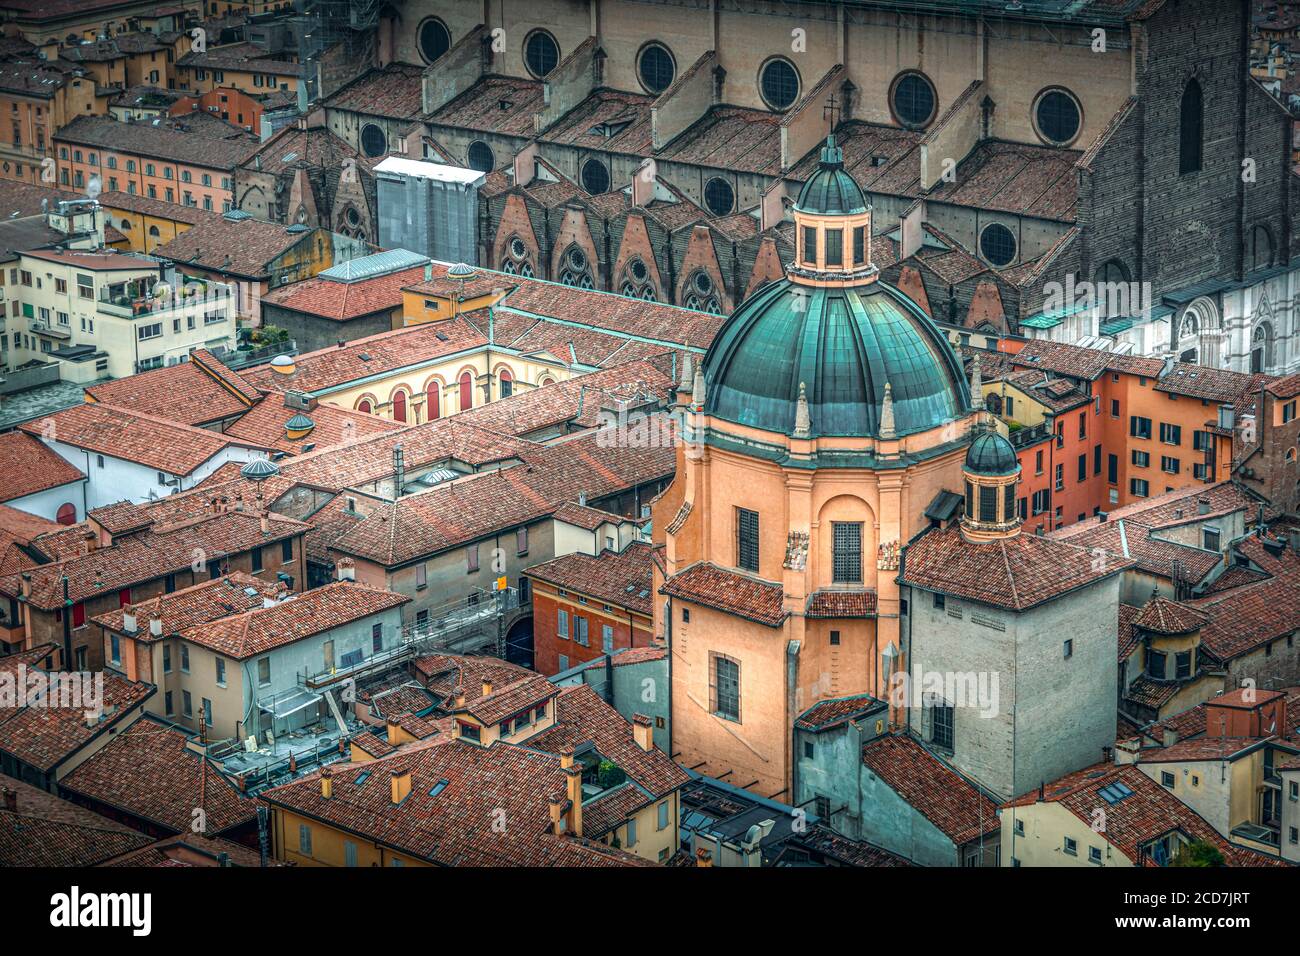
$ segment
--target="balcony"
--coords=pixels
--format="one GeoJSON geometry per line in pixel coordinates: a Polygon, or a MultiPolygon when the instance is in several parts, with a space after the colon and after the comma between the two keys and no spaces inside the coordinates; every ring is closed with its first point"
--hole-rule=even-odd
{"type": "Polygon", "coordinates": [[[116,284],[103,288],[96,303],[97,311],[103,314],[130,319],[155,316],[172,315],[176,313],[205,315],[205,324],[216,324],[206,321],[206,315],[220,312],[226,321],[235,315],[233,286],[199,281],[184,282],[176,291],[165,284],[140,281],[116,284]]]}
{"type": "Polygon", "coordinates": [[[62,340],[69,340],[71,336],[71,328],[45,319],[29,319],[28,328],[32,333],[62,340]]]}
{"type": "Polygon", "coordinates": [[[1274,827],[1256,823],[1244,823],[1232,828],[1231,835],[1233,840],[1247,843],[1259,844],[1268,851],[1277,852],[1280,848],[1280,827],[1274,827]]]}

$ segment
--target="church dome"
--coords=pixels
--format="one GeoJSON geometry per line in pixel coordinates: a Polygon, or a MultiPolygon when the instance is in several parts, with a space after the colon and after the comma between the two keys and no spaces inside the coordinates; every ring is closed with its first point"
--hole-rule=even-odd
{"type": "Polygon", "coordinates": [[[969,448],[965,462],[965,471],[975,475],[994,477],[1002,477],[1015,474],[1019,467],[1017,457],[1013,447],[1008,440],[997,433],[989,431],[977,436],[969,448]]]}
{"type": "Polygon", "coordinates": [[[932,429],[963,415],[969,407],[969,390],[957,358],[943,334],[913,301],[897,289],[880,281],[836,286],[800,285],[786,278],[762,288],[743,303],[726,322],[705,357],[706,413],[732,423],[787,435],[794,434],[801,383],[805,387],[811,424],[810,436],[879,437],[886,382],[890,385],[895,437],[932,429]]]}
{"type": "Polygon", "coordinates": [[[800,192],[795,207],[798,212],[815,215],[851,215],[865,212],[869,206],[864,192],[854,179],[844,170],[842,149],[836,145],[833,136],[829,136],[822,150],[820,167],[806,182],[800,192]]]}

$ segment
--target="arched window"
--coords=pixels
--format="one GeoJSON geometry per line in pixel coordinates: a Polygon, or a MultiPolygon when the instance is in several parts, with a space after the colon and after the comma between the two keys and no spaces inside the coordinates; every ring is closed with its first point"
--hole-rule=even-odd
{"type": "Polygon", "coordinates": [[[392,416],[394,421],[406,423],[407,419],[407,399],[405,391],[399,390],[393,394],[392,401],[392,416]]]}
{"type": "Polygon", "coordinates": [[[1203,127],[1203,96],[1200,84],[1196,79],[1190,79],[1183,92],[1180,108],[1180,153],[1179,174],[1183,175],[1200,171],[1202,167],[1203,127]]]}
{"type": "Polygon", "coordinates": [[[1095,282],[1100,283],[1128,283],[1131,279],[1127,268],[1119,259],[1112,259],[1103,263],[1097,270],[1095,274],[1095,282]]]}
{"type": "Polygon", "coordinates": [[[459,396],[460,410],[464,411],[473,407],[473,375],[468,371],[464,371],[459,378],[459,396]]]}
{"type": "Polygon", "coordinates": [[[1266,373],[1273,364],[1273,336],[1270,324],[1262,321],[1254,330],[1251,341],[1251,373],[1266,373]]]}
{"type": "Polygon", "coordinates": [[[440,404],[440,400],[441,384],[435,380],[429,383],[426,388],[426,421],[433,421],[441,417],[440,404]]]}
{"type": "Polygon", "coordinates": [[[56,520],[59,525],[71,525],[76,523],[76,507],[71,503],[65,503],[58,508],[56,515],[56,520]]]}
{"type": "Polygon", "coordinates": [[[721,303],[712,277],[705,270],[697,270],[692,274],[685,290],[686,294],[684,301],[686,308],[718,315],[722,313],[721,303]]]}
{"type": "Polygon", "coordinates": [[[501,398],[506,398],[511,396],[513,391],[513,377],[509,368],[503,367],[499,373],[499,392],[501,398]]]}
{"type": "Polygon", "coordinates": [[[562,259],[559,280],[564,285],[587,289],[594,289],[594,284],[587,256],[579,246],[573,245],[567,250],[562,259]]]}
{"type": "Polygon", "coordinates": [[[506,245],[506,257],[501,266],[501,271],[508,274],[531,278],[535,275],[526,244],[519,236],[513,236],[506,245]]]}
{"type": "Polygon", "coordinates": [[[368,398],[363,398],[357,402],[356,410],[368,414],[373,414],[373,402],[368,398]]]}

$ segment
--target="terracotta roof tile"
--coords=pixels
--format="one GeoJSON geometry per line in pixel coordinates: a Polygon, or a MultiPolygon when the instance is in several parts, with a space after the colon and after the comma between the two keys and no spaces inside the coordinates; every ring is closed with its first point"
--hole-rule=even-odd
{"type": "Polygon", "coordinates": [[[314,449],[321,450],[360,440],[378,434],[400,431],[404,425],[377,416],[321,403],[304,412],[286,406],[283,394],[269,393],[233,423],[226,427],[225,435],[263,447],[271,447],[295,456],[314,449]],[[304,414],[315,426],[300,438],[288,438],[287,422],[298,414],[304,414]]]}
{"type": "MultiPolygon", "coordinates": [[[[207,581],[169,593],[164,593],[131,605],[136,616],[136,639],[147,642],[169,638],[198,625],[262,607],[265,599],[275,597],[278,586],[239,570],[216,580],[207,581]],[[151,633],[150,622],[155,613],[160,619],[161,634],[155,638],[151,633]]],[[[112,631],[124,634],[124,607],[90,618],[96,623],[112,631]]]]}
{"type": "Polygon", "coordinates": [[[809,596],[805,616],[811,618],[835,619],[840,618],[869,618],[876,616],[876,594],[874,590],[863,589],[857,590],[834,590],[817,590],[809,596]]]}
{"type": "Polygon", "coordinates": [[[413,119],[422,112],[422,83],[424,68],[411,64],[395,62],[369,71],[332,93],[323,103],[327,110],[344,110],[397,119],[413,119]]]}
{"type": "Polygon", "coordinates": [[[377,313],[388,312],[401,308],[403,301],[402,289],[421,280],[425,269],[421,266],[350,282],[342,282],[326,277],[316,276],[275,289],[263,297],[263,302],[282,308],[342,322],[377,313]]]}
{"type": "Polygon", "coordinates": [[[61,787],[72,793],[90,799],[177,833],[189,833],[194,820],[193,809],[201,806],[206,813],[207,833],[215,835],[253,820],[256,802],[241,795],[231,781],[212,763],[186,747],[191,735],[176,727],[147,716],[141,718],[61,781],[61,787]]]}
{"type": "Polygon", "coordinates": [[[222,367],[222,378],[215,377],[209,369],[221,364],[214,359],[210,362],[189,361],[90,386],[85,393],[96,402],[158,417],[182,424],[195,426],[231,418],[245,412],[256,398],[255,391],[248,397],[251,387],[242,382],[242,389],[233,381],[239,379],[238,374],[222,367]]]}
{"type": "Polygon", "coordinates": [[[1155,633],[1168,635],[1187,634],[1200,630],[1206,621],[1206,616],[1188,605],[1158,596],[1149,600],[1133,621],[1136,628],[1155,633]]]}
{"type": "Polygon", "coordinates": [[[863,746],[863,762],[880,779],[949,838],[957,847],[996,831],[1000,828],[996,804],[975,786],[910,737],[890,734],[871,741],[863,746]]]}
{"type": "Polygon", "coordinates": [[[0,775],[0,790],[14,791],[17,796],[17,810],[11,813],[0,800],[0,867],[71,867],[94,866],[114,857],[152,844],[153,838],[12,777],[0,775]]]}
{"type": "Polygon", "coordinates": [[[1021,533],[1012,538],[979,543],[967,541],[957,526],[927,531],[905,548],[900,582],[1019,612],[1133,567],[1134,563],[1121,557],[1098,563],[1092,551],[1046,537],[1021,533]]]}
{"type": "Polygon", "coordinates": [[[38,437],[48,435],[59,442],[147,466],[172,475],[187,476],[230,445],[255,448],[259,446],[233,440],[218,432],[197,428],[154,416],[95,402],[81,404],[19,426],[23,431],[38,437]]]}
{"type": "Polygon", "coordinates": [[[37,438],[20,431],[0,434],[0,496],[0,501],[10,501],[73,482],[84,480],[85,475],[37,438]]]}
{"type": "Polygon", "coordinates": [[[351,582],[337,581],[288,598],[270,607],[258,608],[215,620],[191,625],[180,632],[180,637],[237,660],[242,660],[402,605],[411,601],[409,597],[351,582]]]}
{"type": "Polygon", "coordinates": [[[738,615],[770,627],[780,627],[788,616],[783,607],[783,589],[781,585],[752,578],[738,572],[725,569],[708,562],[698,562],[671,576],[660,589],[660,593],[689,600],[717,610],[738,615]]]}
{"type": "Polygon", "coordinates": [[[811,731],[822,731],[838,725],[854,717],[863,715],[881,705],[879,701],[867,693],[851,696],[820,701],[799,715],[795,722],[795,728],[811,731]]]}
{"type": "Polygon", "coordinates": [[[650,545],[643,542],[632,542],[621,552],[603,550],[595,556],[575,552],[529,568],[525,571],[530,577],[591,597],[598,601],[648,615],[652,612],[651,588],[653,584],[650,545]]]}
{"type": "Polygon", "coordinates": [[[158,121],[125,123],[106,116],[79,116],[56,131],[53,141],[95,147],[208,168],[232,171],[258,147],[257,137],[206,113],[196,112],[180,118],[163,118],[158,121]]]}
{"type": "Polygon", "coordinates": [[[223,216],[198,223],[152,251],[155,257],[174,262],[183,267],[191,265],[223,274],[255,279],[270,279],[271,262],[299,243],[316,241],[312,231],[290,231],[292,227],[250,218],[229,219],[223,216]]]}

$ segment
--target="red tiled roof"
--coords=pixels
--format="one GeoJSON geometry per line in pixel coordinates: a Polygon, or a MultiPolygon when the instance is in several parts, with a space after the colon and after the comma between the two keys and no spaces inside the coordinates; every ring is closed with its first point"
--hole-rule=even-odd
{"type": "Polygon", "coordinates": [[[503,685],[494,685],[491,692],[467,703],[465,711],[485,725],[490,726],[534,707],[556,694],[558,689],[547,679],[538,673],[503,685]]]}
{"type": "Polygon", "coordinates": [[[1209,620],[1200,631],[1201,645],[1221,662],[1228,660],[1295,632],[1300,618],[1300,573],[1292,573],[1236,588],[1190,602],[1193,608],[1207,615],[1209,620]]]}
{"type": "Polygon", "coordinates": [[[1028,609],[1132,567],[1134,563],[1121,557],[1098,563],[1092,551],[1046,537],[1021,533],[1011,538],[979,543],[967,541],[956,526],[927,531],[905,547],[901,583],[961,597],[972,601],[1016,611],[1028,609]]]}
{"type": "MultiPolygon", "coordinates": [[[[265,599],[274,597],[277,592],[276,585],[241,571],[235,571],[225,576],[133,603],[132,607],[136,616],[136,639],[147,642],[172,637],[194,626],[262,607],[265,599]],[[161,635],[154,639],[151,634],[150,623],[153,614],[160,615],[161,635]]],[[[124,607],[90,618],[93,622],[118,633],[124,633],[124,607]]]]}
{"type": "Polygon", "coordinates": [[[653,747],[645,751],[636,743],[631,724],[597,694],[589,684],[561,688],[556,703],[556,721],[554,726],[526,740],[522,746],[553,753],[590,742],[601,755],[619,766],[637,785],[650,794],[640,805],[662,796],[688,783],[690,776],[663,751],[653,747]]]}
{"type": "Polygon", "coordinates": [[[142,530],[153,524],[154,519],[146,509],[128,500],[118,502],[92,509],[87,513],[87,517],[115,537],[129,532],[142,530]]]}
{"type": "Polygon", "coordinates": [[[441,552],[540,519],[585,491],[595,500],[670,476],[675,465],[673,447],[605,447],[600,435],[594,433],[556,445],[533,447],[523,464],[471,476],[375,508],[335,540],[332,547],[337,552],[392,566],[441,552]]]}
{"type": "Polygon", "coordinates": [[[737,615],[770,627],[780,627],[788,615],[783,606],[783,589],[781,585],[752,578],[740,573],[703,561],[688,567],[669,578],[660,589],[660,593],[694,602],[723,612],[737,615]]]}
{"type": "Polygon", "coordinates": [[[294,356],[295,371],[288,374],[275,372],[269,364],[254,367],[244,372],[247,379],[263,389],[291,389],[312,392],[359,379],[414,366],[433,364],[437,359],[478,348],[487,344],[487,339],[462,316],[404,328],[352,340],[341,347],[336,346],[294,356]]]}
{"type": "MultiPolygon", "coordinates": [[[[182,867],[205,866],[214,867],[222,865],[251,868],[262,866],[259,852],[228,840],[187,832],[157,842],[137,850],[125,853],[98,865],[113,867],[182,867]]],[[[281,865],[268,860],[268,865],[274,866],[281,865]]]]}
{"type": "MultiPolygon", "coordinates": [[[[1143,865],[1141,847],[1173,830],[1179,830],[1191,839],[1211,843],[1222,853],[1228,865],[1258,865],[1270,859],[1232,847],[1201,817],[1136,767],[1100,764],[1063,777],[1046,787],[1046,801],[1060,803],[1088,826],[1093,826],[1098,808],[1105,811],[1105,829],[1097,835],[1108,841],[1136,865],[1143,865]],[[1132,793],[1113,804],[1101,796],[1099,790],[1122,782],[1132,793]]],[[[1038,801],[1038,790],[1006,803],[1003,808],[1033,805],[1038,801]]]]}
{"type": "Polygon", "coordinates": [[[1162,359],[1132,356],[1041,339],[1028,341],[1012,358],[1013,365],[1046,370],[1085,380],[1093,380],[1108,370],[1153,378],[1157,378],[1164,365],[1162,359]]]}
{"type": "Polygon", "coordinates": [[[17,796],[17,810],[11,813],[0,800],[0,867],[71,867],[94,866],[119,855],[151,844],[153,838],[14,778],[0,775],[0,790],[14,791],[17,796]]]}
{"type": "Polygon", "coordinates": [[[343,321],[400,308],[403,301],[402,289],[423,279],[424,267],[420,266],[352,282],[342,282],[326,277],[317,276],[284,286],[263,296],[263,302],[294,311],[339,321],[343,321]]]}
{"type": "Polygon", "coordinates": [[[206,833],[216,835],[254,819],[256,802],[241,795],[229,779],[212,763],[186,747],[190,736],[180,729],[147,716],[136,721],[125,733],[120,734],[60,782],[63,789],[178,833],[190,833],[194,818],[193,809],[202,807],[207,821],[206,833]]]}
{"type": "Polygon", "coordinates": [[[58,531],[60,526],[48,520],[5,505],[0,505],[0,577],[13,574],[42,563],[33,553],[32,543],[38,536],[58,531]]]}
{"type": "Polygon", "coordinates": [[[1167,746],[1144,749],[1137,758],[1140,763],[1157,763],[1190,761],[1229,760],[1260,743],[1261,738],[1249,737],[1209,737],[1204,736],[1193,739],[1177,741],[1167,746]]]}
{"type": "Polygon", "coordinates": [[[905,867],[913,865],[907,859],[884,849],[863,841],[852,840],[837,833],[821,822],[807,828],[804,833],[793,836],[785,845],[803,850],[848,866],[863,867],[905,867]]]}
{"type": "Polygon", "coordinates": [[[881,703],[867,693],[840,698],[823,700],[804,711],[795,721],[795,727],[802,730],[821,731],[837,725],[851,718],[866,713],[881,703]]]}
{"type": "Polygon", "coordinates": [[[468,704],[480,698],[484,679],[496,689],[535,675],[533,671],[515,664],[493,658],[443,654],[433,654],[415,659],[413,666],[431,692],[444,699],[443,709],[451,709],[447,700],[459,687],[468,704]]]}
{"type": "MultiPolygon", "coordinates": [[[[103,679],[102,715],[98,718],[87,718],[87,706],[49,707],[44,699],[38,705],[0,706],[0,750],[41,772],[49,772],[77,754],[92,741],[122,721],[131,711],[150,697],[156,690],[150,685],[133,682],[113,673],[105,673],[103,679]]],[[[43,670],[36,665],[11,658],[0,659],[0,671],[9,671],[9,680],[15,680],[18,663],[22,662],[30,670],[43,670]]]]}
{"type": "Polygon", "coordinates": [[[1182,689],[1182,685],[1172,682],[1157,681],[1143,674],[1135,678],[1124,693],[1124,700],[1138,706],[1158,710],[1182,689]]]}
{"type": "Polygon", "coordinates": [[[327,110],[345,110],[397,119],[413,119],[422,112],[422,79],[425,68],[411,64],[395,62],[369,71],[332,93],[323,103],[327,110]]]}
{"type": "Polygon", "coordinates": [[[410,597],[346,581],[337,581],[287,598],[271,607],[264,607],[211,621],[194,624],[180,631],[180,637],[237,660],[242,660],[410,602],[410,597]]]}
{"type": "Polygon", "coordinates": [[[304,449],[315,450],[330,448],[377,434],[399,431],[406,426],[377,416],[321,403],[309,411],[302,412],[285,406],[283,395],[270,392],[240,418],[225,429],[225,434],[243,441],[277,449],[292,455],[302,454],[304,449]],[[301,413],[310,419],[316,426],[301,438],[289,439],[286,427],[288,420],[301,413]]]}
{"type": "Polygon", "coordinates": [[[323,797],[317,773],[261,793],[261,799],[423,860],[453,866],[602,866],[637,865],[636,857],[550,831],[549,800],[565,793],[565,775],[556,756],[509,745],[486,747],[439,736],[430,742],[409,745],[393,755],[363,764],[331,765],[332,797],[323,797]],[[411,775],[410,794],[399,805],[392,802],[390,776],[403,770],[411,775]],[[495,811],[503,811],[510,825],[503,828],[491,825],[495,811]]]}
{"type": "Polygon", "coordinates": [[[1245,392],[1258,391],[1260,384],[1271,381],[1273,377],[1257,373],[1253,374],[1213,368],[1198,364],[1178,362],[1174,364],[1155,386],[1156,391],[1229,404],[1235,403],[1245,392]]]}
{"type": "Polygon", "coordinates": [[[149,371],[88,387],[85,393],[96,402],[105,404],[187,425],[195,426],[231,418],[245,412],[256,397],[256,391],[249,399],[247,383],[241,388],[231,380],[239,379],[237,373],[222,368],[224,375],[219,379],[207,370],[218,363],[214,358],[211,363],[190,361],[149,371]]]}
{"type": "Polygon", "coordinates": [[[631,610],[644,615],[651,614],[652,565],[650,544],[634,541],[621,552],[603,550],[597,557],[575,552],[526,569],[528,576],[593,598],[601,602],[631,610]]]}
{"type": "Polygon", "coordinates": [[[877,738],[863,746],[863,763],[898,795],[939,829],[958,847],[998,830],[1000,826],[996,804],[975,786],[932,754],[916,741],[906,736],[892,734],[877,738]]]}
{"type": "Polygon", "coordinates": [[[313,235],[314,230],[290,231],[291,226],[249,218],[230,219],[223,216],[197,223],[171,240],[155,248],[151,254],[156,257],[174,262],[183,267],[191,265],[223,274],[255,279],[270,279],[271,262],[300,243],[317,241],[313,235]]]}
{"type": "Polygon", "coordinates": [[[1149,632],[1170,635],[1187,634],[1199,630],[1206,621],[1205,615],[1187,605],[1157,595],[1149,601],[1137,615],[1133,622],[1136,627],[1149,632]]]}
{"type": "Polygon", "coordinates": [[[0,501],[9,501],[84,479],[84,474],[37,438],[24,432],[14,431],[0,435],[0,501]]]}
{"type": "MultiPolygon", "coordinates": [[[[278,515],[270,515],[270,533],[262,533],[258,515],[250,512],[231,512],[211,514],[187,523],[168,527],[155,526],[146,531],[121,539],[109,547],[60,555],[58,562],[28,569],[32,585],[26,602],[42,610],[51,611],[63,605],[62,575],[68,576],[69,599],[75,603],[192,568],[195,553],[201,553],[211,562],[305,533],[309,525],[278,515]]],[[[17,596],[21,585],[16,575],[0,578],[0,593],[17,596]]],[[[83,524],[68,531],[84,535],[88,531],[83,524]]],[[[38,539],[37,546],[44,548],[44,539],[38,539]]]]}
{"type": "Polygon", "coordinates": [[[805,614],[807,618],[824,619],[853,618],[870,618],[876,615],[876,594],[874,590],[863,589],[859,590],[819,590],[812,593],[809,597],[805,614]]]}
{"type": "Polygon", "coordinates": [[[350,743],[358,747],[368,755],[375,758],[384,757],[396,752],[396,748],[389,744],[385,738],[378,736],[377,732],[367,731],[351,738],[350,743]]]}
{"type": "Polygon", "coordinates": [[[98,403],[83,403],[34,421],[26,422],[18,427],[34,436],[49,435],[52,440],[147,466],[174,475],[189,475],[228,446],[261,447],[244,442],[237,442],[217,432],[193,427],[158,417],[98,403]]]}

